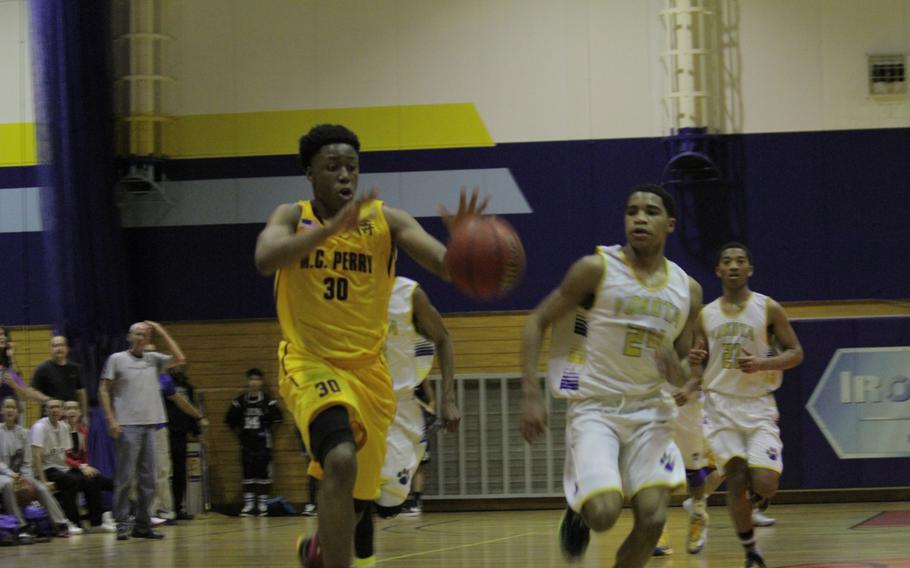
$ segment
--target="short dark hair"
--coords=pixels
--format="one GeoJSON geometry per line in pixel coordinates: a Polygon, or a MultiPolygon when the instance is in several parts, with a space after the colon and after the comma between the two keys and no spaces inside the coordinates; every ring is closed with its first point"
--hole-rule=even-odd
{"type": "Polygon", "coordinates": [[[252,368],[246,371],[246,377],[248,381],[255,378],[262,380],[264,375],[260,368],[252,368]]]}
{"type": "Polygon", "coordinates": [[[625,203],[628,205],[629,200],[634,193],[642,192],[655,194],[661,198],[668,217],[676,218],[676,205],[675,200],[669,192],[661,186],[654,184],[642,184],[634,187],[630,190],[626,197],[625,203]]]}
{"type": "Polygon", "coordinates": [[[320,150],[324,146],[337,143],[344,143],[350,145],[359,153],[360,149],[360,143],[356,134],[352,131],[344,126],[335,124],[321,124],[314,127],[306,134],[299,139],[299,156],[302,167],[306,170],[310,165],[313,158],[320,150]]]}
{"type": "Polygon", "coordinates": [[[742,249],[746,254],[747,259],[750,265],[753,264],[752,254],[750,249],[745,245],[740,242],[734,241],[730,241],[721,246],[718,252],[716,257],[715,266],[719,265],[724,252],[727,250],[737,248],[742,249]]]}

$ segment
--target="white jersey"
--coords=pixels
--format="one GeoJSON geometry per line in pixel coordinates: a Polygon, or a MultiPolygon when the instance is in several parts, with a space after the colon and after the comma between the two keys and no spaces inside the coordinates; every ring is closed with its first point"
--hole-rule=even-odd
{"type": "Polygon", "coordinates": [[[412,300],[414,291],[418,284],[414,281],[400,276],[395,279],[390,299],[388,312],[389,328],[385,348],[386,358],[396,394],[408,394],[424,380],[431,370],[435,351],[434,344],[418,333],[415,326],[412,300]]]}
{"type": "Polygon", "coordinates": [[[550,388],[557,396],[573,399],[595,397],[628,396],[639,397],[658,393],[666,378],[659,373],[654,357],[655,349],[662,344],[670,346],[684,329],[690,308],[689,278],[679,266],[665,259],[665,278],[659,286],[647,287],[639,282],[619,245],[596,248],[604,263],[604,274],[596,293],[594,304],[587,313],[577,312],[571,322],[561,321],[553,329],[553,355],[563,358],[562,372],[557,372],[558,361],[551,361],[550,388]],[[583,364],[579,348],[580,342],[584,343],[583,364]]]}
{"type": "Polygon", "coordinates": [[[778,371],[761,371],[753,373],[744,373],[738,369],[737,360],[745,349],[756,356],[765,356],[774,353],[769,341],[769,326],[768,309],[771,301],[769,297],[752,291],[744,309],[734,313],[725,311],[719,298],[704,307],[700,315],[704,331],[707,335],[709,356],[703,378],[704,390],[743,397],[762,397],[772,392],[780,386],[782,373],[778,371]]]}

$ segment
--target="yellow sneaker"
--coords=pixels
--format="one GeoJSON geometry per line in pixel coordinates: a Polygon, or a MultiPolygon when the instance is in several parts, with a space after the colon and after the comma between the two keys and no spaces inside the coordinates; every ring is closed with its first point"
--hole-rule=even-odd
{"type": "Polygon", "coordinates": [[[670,556],[674,553],[671,545],[670,545],[668,532],[665,527],[651,556],[660,557],[670,556]]]}
{"type": "Polygon", "coordinates": [[[689,517],[689,522],[687,546],[688,553],[692,554],[696,554],[702,551],[706,543],[708,523],[709,518],[706,512],[701,514],[691,514],[689,517]]]}
{"type": "Polygon", "coordinates": [[[353,560],[353,568],[377,568],[376,559],[375,555],[363,559],[355,557],[353,560]]]}

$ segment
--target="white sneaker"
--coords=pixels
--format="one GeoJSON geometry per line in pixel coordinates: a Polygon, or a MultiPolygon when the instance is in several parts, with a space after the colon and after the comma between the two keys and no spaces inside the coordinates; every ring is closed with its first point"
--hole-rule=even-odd
{"type": "Polygon", "coordinates": [[[313,517],[318,516],[317,507],[313,503],[308,503],[303,507],[302,516],[309,516],[313,517]]]}
{"type": "Polygon", "coordinates": [[[85,532],[83,528],[67,520],[67,526],[69,535],[80,535],[85,532]]]}
{"type": "Polygon", "coordinates": [[[97,530],[104,533],[116,533],[117,529],[116,525],[112,519],[104,519],[103,517],[102,524],[95,528],[97,530]]]}
{"type": "Polygon", "coordinates": [[[752,522],[754,526],[759,527],[768,527],[772,526],[776,523],[776,519],[767,516],[759,510],[752,510],[752,522]]]}
{"type": "Polygon", "coordinates": [[[253,503],[246,503],[242,509],[239,514],[242,517],[249,517],[254,516],[255,512],[253,503]]]}
{"type": "Polygon", "coordinates": [[[166,519],[159,517],[155,516],[151,516],[150,519],[151,526],[154,527],[160,526],[166,523],[166,519]]]}
{"type": "Polygon", "coordinates": [[[102,524],[114,524],[114,520],[111,511],[104,511],[102,514],[102,524]]]}
{"type": "Polygon", "coordinates": [[[268,516],[268,507],[266,503],[262,502],[261,501],[258,505],[257,509],[259,518],[260,517],[264,517],[268,516]]]}

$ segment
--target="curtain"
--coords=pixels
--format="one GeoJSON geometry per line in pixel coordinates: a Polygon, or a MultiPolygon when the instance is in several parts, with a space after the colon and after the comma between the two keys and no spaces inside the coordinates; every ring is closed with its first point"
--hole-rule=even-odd
{"type": "Polygon", "coordinates": [[[93,465],[107,475],[113,474],[113,450],[97,400],[97,385],[101,367],[109,354],[124,349],[129,317],[128,275],[114,191],[117,179],[114,152],[111,14],[111,0],[30,0],[30,8],[40,164],[38,170],[41,195],[47,277],[45,288],[56,331],[69,337],[72,359],[81,364],[91,405],[89,446],[93,465]]]}

